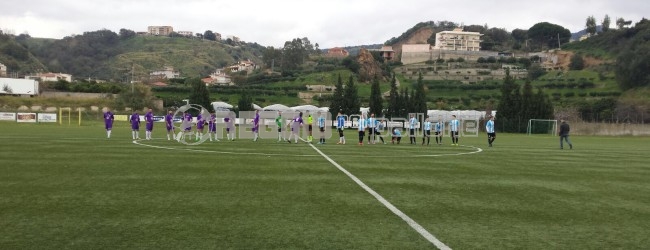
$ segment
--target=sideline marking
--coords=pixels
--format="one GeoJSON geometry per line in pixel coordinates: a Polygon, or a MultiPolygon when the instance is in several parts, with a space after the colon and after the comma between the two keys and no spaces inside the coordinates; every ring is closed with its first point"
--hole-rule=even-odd
{"type": "Polygon", "coordinates": [[[451,248],[446,245],[442,242],[411,218],[393,205],[379,194],[369,187],[359,179],[326,155],[312,144],[310,144],[311,147],[332,164],[344,173],[361,187],[377,199],[381,203],[391,211],[398,216],[421,235],[430,242],[435,245],[438,249],[445,250],[450,250],[451,248]]]}

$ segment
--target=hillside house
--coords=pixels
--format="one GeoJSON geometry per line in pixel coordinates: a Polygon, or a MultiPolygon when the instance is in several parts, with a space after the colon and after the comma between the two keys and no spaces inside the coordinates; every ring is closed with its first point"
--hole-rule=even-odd
{"type": "Polygon", "coordinates": [[[171,26],[148,26],[148,33],[149,35],[162,36],[167,36],[173,32],[173,27],[171,26]]]}
{"type": "Polygon", "coordinates": [[[173,67],[169,66],[165,66],[162,70],[154,71],[150,73],[150,78],[153,79],[165,79],[180,78],[180,73],[179,71],[175,71],[173,67]]]}
{"type": "Polygon", "coordinates": [[[257,68],[257,65],[253,62],[249,60],[245,60],[247,61],[239,61],[237,64],[227,67],[228,70],[233,73],[238,72],[244,71],[251,72],[257,68]]]}
{"type": "Polygon", "coordinates": [[[341,58],[349,56],[349,52],[348,51],[344,49],[339,47],[334,47],[336,48],[332,48],[328,49],[327,54],[324,56],[331,57],[336,57],[341,58]]]}
{"type": "Polygon", "coordinates": [[[436,33],[436,39],[434,49],[443,50],[451,50],[474,51],[480,51],[480,47],[481,39],[482,34],[475,32],[466,32],[461,28],[457,28],[452,31],[444,31],[436,33]]]}
{"type": "Polygon", "coordinates": [[[72,76],[71,74],[57,73],[39,73],[33,75],[25,76],[25,79],[38,80],[40,79],[41,81],[46,82],[55,82],[60,80],[64,80],[68,82],[72,82],[72,76]]]}
{"type": "Polygon", "coordinates": [[[180,31],[176,32],[176,33],[182,36],[189,37],[191,37],[195,34],[191,31],[180,31]]]}

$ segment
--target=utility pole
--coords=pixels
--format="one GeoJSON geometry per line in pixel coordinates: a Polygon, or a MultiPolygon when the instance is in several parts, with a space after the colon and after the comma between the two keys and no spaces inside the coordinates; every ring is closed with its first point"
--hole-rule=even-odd
{"type": "Polygon", "coordinates": [[[557,35],[558,45],[558,49],[561,50],[561,46],[559,32],[557,35]]]}

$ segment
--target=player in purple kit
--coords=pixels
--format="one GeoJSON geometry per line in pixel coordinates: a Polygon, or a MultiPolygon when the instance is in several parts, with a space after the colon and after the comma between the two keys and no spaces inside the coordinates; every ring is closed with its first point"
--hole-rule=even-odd
{"type": "Polygon", "coordinates": [[[202,138],[204,131],[205,120],[203,117],[201,113],[200,112],[197,116],[197,121],[196,126],[197,132],[196,137],[196,141],[200,140],[202,138]]]}
{"type": "Polygon", "coordinates": [[[303,121],[302,117],[303,113],[302,112],[298,112],[300,113],[290,121],[289,125],[291,128],[291,132],[289,137],[287,140],[287,142],[291,143],[291,140],[292,136],[295,136],[295,143],[298,143],[298,141],[300,129],[303,125],[303,121]]]}
{"type": "Polygon", "coordinates": [[[135,112],[131,115],[130,120],[130,121],[132,129],[132,138],[133,140],[140,139],[139,136],[139,132],[140,118],[138,113],[136,112],[135,112]]]}
{"type": "Polygon", "coordinates": [[[217,139],[216,128],[216,114],[212,112],[208,121],[208,133],[210,141],[213,141],[212,136],[213,134],[216,141],[219,141],[219,139],[217,139]]]}
{"type": "Polygon", "coordinates": [[[167,136],[168,140],[171,140],[171,138],[176,139],[173,124],[173,115],[171,109],[165,117],[165,120],[167,132],[167,136]],[[170,135],[171,133],[171,137],[170,139],[170,135]]]}
{"type": "Polygon", "coordinates": [[[257,141],[257,140],[259,136],[259,123],[260,119],[259,110],[256,110],[255,116],[253,122],[253,126],[252,130],[254,135],[254,137],[253,141],[257,141]]]}
{"type": "Polygon", "coordinates": [[[147,113],[146,113],[144,118],[145,118],[146,125],[145,130],[146,128],[146,140],[151,140],[152,138],[152,133],[154,122],[153,117],[153,113],[151,108],[149,108],[147,113]]]}
{"type": "Polygon", "coordinates": [[[233,118],[231,113],[229,113],[224,119],[225,124],[226,122],[226,127],[227,139],[233,141],[235,140],[234,127],[234,118],[233,118]]]}
{"type": "Polygon", "coordinates": [[[110,110],[109,108],[105,109],[107,110],[104,114],[105,128],[107,133],[107,137],[109,140],[111,136],[111,132],[114,119],[114,115],[110,110]]]}
{"type": "Polygon", "coordinates": [[[181,126],[181,130],[182,136],[181,135],[177,135],[177,141],[184,140],[185,140],[185,136],[189,133],[191,137],[192,121],[193,117],[192,116],[189,112],[184,112],[183,119],[181,126]]]}

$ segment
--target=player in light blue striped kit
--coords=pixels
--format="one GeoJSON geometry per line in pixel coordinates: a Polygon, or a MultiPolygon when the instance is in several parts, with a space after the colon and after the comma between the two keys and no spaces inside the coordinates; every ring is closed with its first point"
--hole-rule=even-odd
{"type": "Polygon", "coordinates": [[[427,146],[431,145],[430,144],[430,138],[432,125],[429,119],[429,116],[427,116],[423,126],[423,132],[422,145],[424,145],[426,139],[427,146]]]}
{"type": "Polygon", "coordinates": [[[339,111],[337,117],[337,130],[339,134],[339,142],[336,143],[339,144],[344,144],[346,143],[343,130],[344,130],[345,122],[345,117],[342,113],[342,111],[339,111]]]}
{"type": "Polygon", "coordinates": [[[358,121],[358,127],[359,141],[359,145],[362,146],[363,144],[363,140],[365,136],[365,129],[367,126],[367,119],[365,118],[365,114],[362,114],[358,121]]]}
{"type": "Polygon", "coordinates": [[[438,145],[442,145],[442,139],[444,128],[444,121],[443,121],[441,116],[438,116],[438,119],[434,126],[434,131],[436,139],[436,144],[438,145]]]}
{"type": "Polygon", "coordinates": [[[320,139],[318,144],[325,144],[325,118],[321,112],[316,113],[320,116],[317,119],[317,124],[319,128],[320,134],[320,139]]]}
{"type": "Polygon", "coordinates": [[[415,118],[413,114],[410,115],[409,124],[409,130],[410,144],[416,144],[415,131],[416,126],[418,122],[417,118],[415,118]]]}
{"type": "Polygon", "coordinates": [[[489,147],[492,147],[493,145],[493,141],[494,141],[496,137],[494,120],[494,116],[490,116],[488,121],[486,123],[486,130],[488,137],[488,141],[489,147]]]}
{"type": "Polygon", "coordinates": [[[456,119],[456,115],[452,115],[452,119],[449,123],[450,128],[450,132],[452,140],[452,146],[458,146],[458,141],[460,124],[458,120],[456,119]]]}

